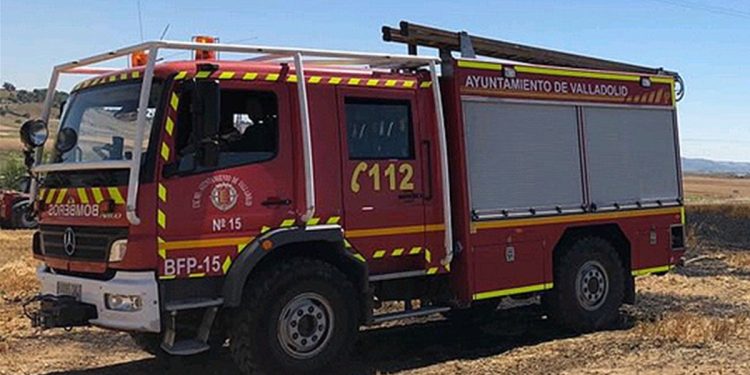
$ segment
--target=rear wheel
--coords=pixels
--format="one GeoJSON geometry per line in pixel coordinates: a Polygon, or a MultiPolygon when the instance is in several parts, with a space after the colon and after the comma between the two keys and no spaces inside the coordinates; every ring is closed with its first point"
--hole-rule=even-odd
{"type": "Polygon", "coordinates": [[[316,260],[301,258],[294,258],[258,275],[250,281],[231,333],[230,345],[232,356],[242,372],[249,374],[259,370],[265,373],[318,373],[324,371],[347,354],[353,343],[358,327],[357,310],[357,296],[351,282],[332,265],[316,260]]]}
{"type": "Polygon", "coordinates": [[[553,318],[566,328],[580,332],[592,331],[609,327],[616,321],[624,296],[624,286],[625,270],[615,249],[608,241],[597,237],[586,237],[576,241],[568,249],[562,249],[563,253],[555,266],[555,278],[554,289],[545,294],[545,301],[553,318]]]}

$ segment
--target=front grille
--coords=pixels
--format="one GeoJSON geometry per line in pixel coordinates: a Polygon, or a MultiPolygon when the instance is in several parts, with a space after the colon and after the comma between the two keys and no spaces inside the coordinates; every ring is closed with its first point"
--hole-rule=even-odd
{"type": "Polygon", "coordinates": [[[42,247],[44,255],[53,257],[76,261],[85,261],[102,262],[108,260],[108,254],[111,243],[115,240],[127,237],[128,232],[126,228],[89,227],[79,226],[60,226],[42,225],[40,229],[42,241],[42,247]],[[64,241],[64,236],[67,228],[71,228],[75,236],[75,250],[70,256],[65,252],[64,241]]]}

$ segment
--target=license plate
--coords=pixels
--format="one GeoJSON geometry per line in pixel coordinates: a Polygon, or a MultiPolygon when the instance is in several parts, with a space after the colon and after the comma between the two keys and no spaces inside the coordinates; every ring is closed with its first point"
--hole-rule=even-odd
{"type": "Polygon", "coordinates": [[[81,284],[77,284],[59,281],[57,283],[57,295],[65,295],[74,297],[79,302],[81,298],[81,284]]]}

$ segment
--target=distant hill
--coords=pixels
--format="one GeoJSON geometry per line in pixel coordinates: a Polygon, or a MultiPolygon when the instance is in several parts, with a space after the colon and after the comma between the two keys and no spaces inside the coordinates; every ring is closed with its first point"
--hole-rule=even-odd
{"type": "Polygon", "coordinates": [[[750,163],[740,162],[717,161],[699,158],[682,158],[682,164],[683,172],[687,173],[706,174],[722,174],[745,175],[750,175],[750,163]]]}

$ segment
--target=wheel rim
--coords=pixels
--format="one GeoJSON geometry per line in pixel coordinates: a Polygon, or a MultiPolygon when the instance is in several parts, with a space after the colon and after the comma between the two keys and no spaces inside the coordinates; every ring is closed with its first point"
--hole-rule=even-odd
{"type": "Polygon", "coordinates": [[[329,342],[334,325],[334,317],[332,308],[327,299],[316,293],[303,293],[290,300],[282,309],[278,321],[277,338],[283,350],[289,355],[298,359],[307,359],[313,357],[322,351],[329,342]]]}
{"type": "Polygon", "coordinates": [[[583,266],[579,268],[576,279],[576,295],[581,306],[588,311],[592,311],[601,307],[606,300],[609,292],[609,282],[607,273],[601,263],[592,260],[586,262],[583,266]]]}

